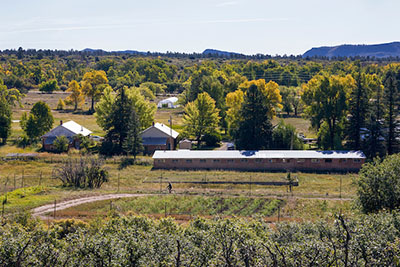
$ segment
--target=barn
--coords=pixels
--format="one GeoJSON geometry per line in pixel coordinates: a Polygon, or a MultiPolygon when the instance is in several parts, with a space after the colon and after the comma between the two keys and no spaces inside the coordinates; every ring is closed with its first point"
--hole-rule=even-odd
{"type": "Polygon", "coordinates": [[[362,151],[323,151],[301,150],[261,150],[257,151],[221,150],[206,151],[180,150],[174,151],[156,151],[153,156],[154,164],[154,169],[179,169],[186,170],[209,169],[229,170],[252,171],[309,171],[316,172],[320,171],[349,172],[354,172],[359,170],[364,162],[366,157],[362,151]]]}
{"type": "Polygon", "coordinates": [[[54,141],[60,136],[66,136],[69,141],[69,148],[79,148],[79,142],[76,137],[79,135],[88,136],[92,133],[91,131],[71,120],[65,123],[62,121],[60,121],[60,125],[54,128],[50,131],[41,137],[43,149],[47,151],[51,151],[55,150],[54,141]]]}

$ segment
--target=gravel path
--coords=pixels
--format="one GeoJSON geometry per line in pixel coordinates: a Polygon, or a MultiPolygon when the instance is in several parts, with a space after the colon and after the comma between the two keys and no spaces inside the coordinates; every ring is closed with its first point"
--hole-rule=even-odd
{"type": "MultiPolygon", "coordinates": [[[[142,196],[146,196],[146,194],[109,194],[107,195],[100,195],[88,197],[85,197],[56,203],[56,211],[64,210],[65,209],[87,203],[104,200],[120,198],[137,197],[142,196]]],[[[31,211],[33,217],[37,217],[43,219],[47,219],[47,216],[43,216],[47,213],[50,213],[54,211],[54,203],[42,206],[36,208],[31,211]]]]}

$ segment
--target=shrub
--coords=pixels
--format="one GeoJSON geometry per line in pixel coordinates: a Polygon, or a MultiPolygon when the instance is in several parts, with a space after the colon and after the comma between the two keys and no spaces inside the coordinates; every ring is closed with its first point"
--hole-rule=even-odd
{"type": "Polygon", "coordinates": [[[58,102],[57,107],[56,109],[59,110],[64,110],[65,108],[65,102],[60,98],[58,102]]]}
{"type": "Polygon", "coordinates": [[[52,93],[54,91],[59,89],[58,85],[57,80],[51,80],[44,82],[39,85],[39,91],[46,93],[52,93]]]}
{"type": "Polygon", "coordinates": [[[54,178],[61,180],[64,186],[79,188],[100,188],[103,183],[108,181],[109,176],[108,171],[103,168],[103,161],[99,159],[93,158],[85,159],[81,158],[78,160],[68,159],[60,166],[55,168],[53,172],[54,178]]]}
{"type": "Polygon", "coordinates": [[[218,146],[218,145],[221,141],[221,135],[217,133],[209,133],[211,134],[206,134],[202,137],[202,141],[206,143],[206,146],[210,147],[214,147],[218,146]]]}
{"type": "Polygon", "coordinates": [[[365,164],[360,171],[358,182],[358,188],[357,192],[359,204],[364,212],[375,212],[384,209],[394,210],[400,208],[400,181],[399,177],[400,173],[400,154],[398,154],[389,156],[382,161],[378,157],[371,163],[365,164]]]}
{"type": "Polygon", "coordinates": [[[67,152],[69,148],[69,139],[65,136],[58,136],[54,142],[54,144],[56,151],[60,153],[67,152]]]}

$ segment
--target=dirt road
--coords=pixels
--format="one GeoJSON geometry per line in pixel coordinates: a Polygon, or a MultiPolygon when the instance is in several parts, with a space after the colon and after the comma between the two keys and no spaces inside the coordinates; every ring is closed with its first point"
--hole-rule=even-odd
{"type": "MultiPolygon", "coordinates": [[[[58,203],[56,203],[56,211],[58,211],[66,209],[70,207],[76,206],[87,203],[104,200],[133,197],[146,196],[146,194],[110,194],[106,195],[100,195],[88,197],[79,198],[77,199],[65,201],[58,203]]],[[[47,219],[47,215],[46,217],[45,214],[54,212],[54,203],[38,207],[32,210],[32,215],[33,217],[37,217],[43,219],[47,219]]]]}

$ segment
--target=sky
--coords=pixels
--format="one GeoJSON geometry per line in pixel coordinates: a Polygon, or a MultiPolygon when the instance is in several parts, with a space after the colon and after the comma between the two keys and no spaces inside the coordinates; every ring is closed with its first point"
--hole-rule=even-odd
{"type": "Polygon", "coordinates": [[[398,13],[400,6],[400,0],[274,0],[205,0],[199,1],[183,0],[13,0],[0,0],[0,50],[23,48],[70,50],[81,50],[85,48],[101,49],[109,51],[126,50],[161,52],[201,52],[208,48],[247,54],[298,55],[313,47],[347,44],[373,44],[400,41],[400,17],[398,13]]]}

